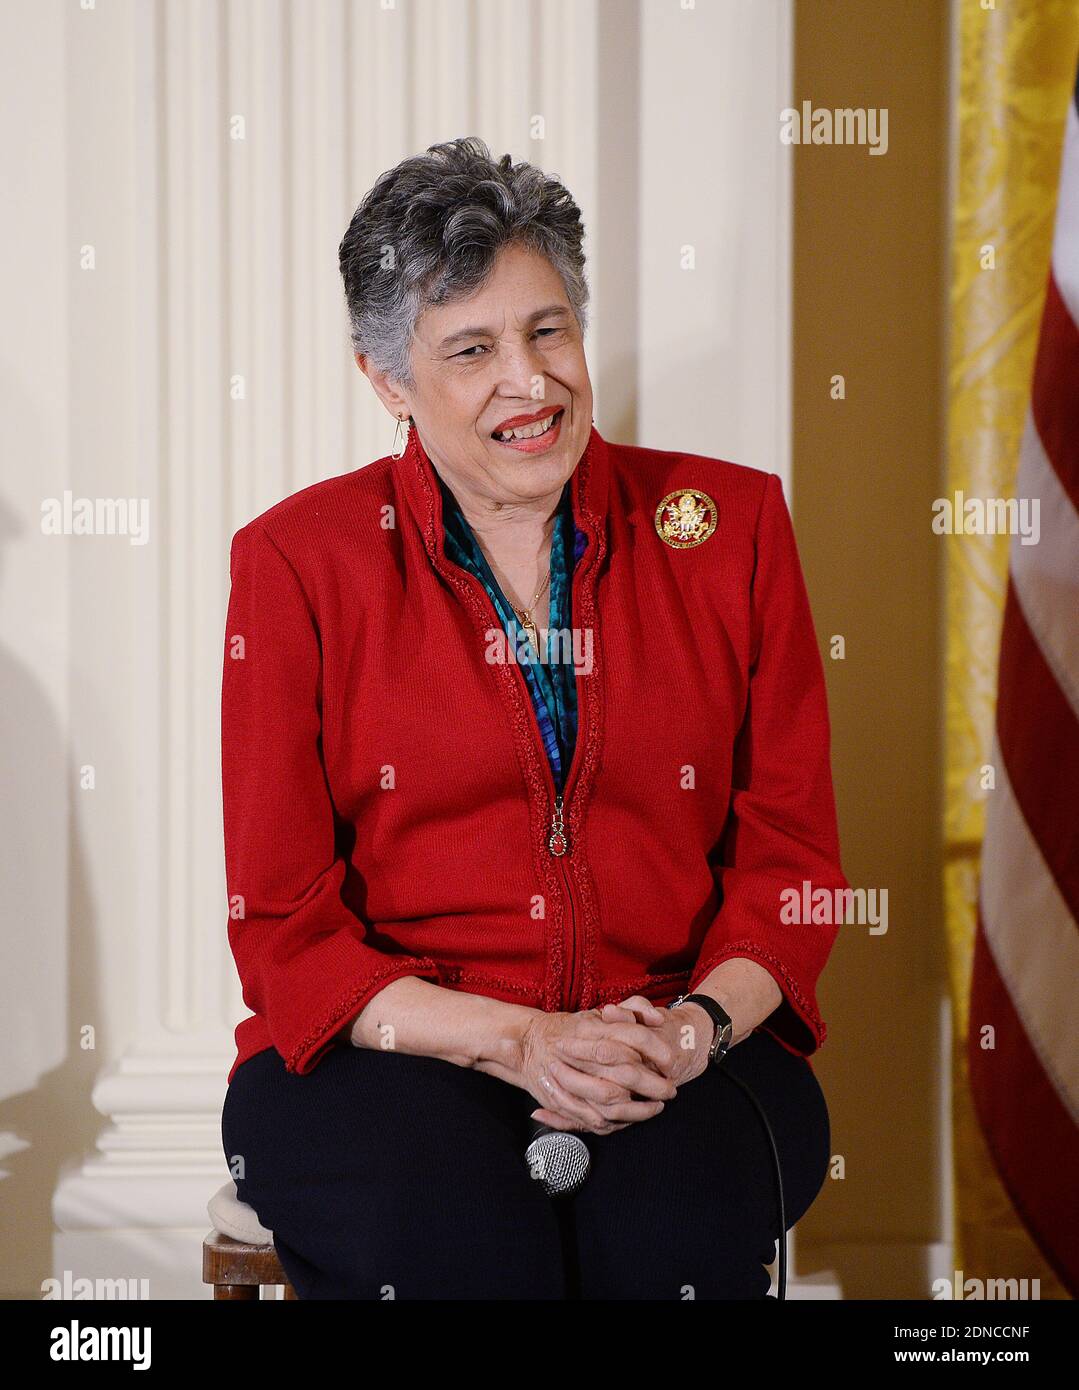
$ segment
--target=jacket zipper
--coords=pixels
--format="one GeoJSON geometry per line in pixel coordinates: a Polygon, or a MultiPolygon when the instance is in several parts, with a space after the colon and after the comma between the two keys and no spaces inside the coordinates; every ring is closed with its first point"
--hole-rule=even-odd
{"type": "MultiPolygon", "coordinates": [[[[573,1011],[579,1004],[577,997],[581,944],[577,927],[578,917],[572,875],[565,859],[568,854],[572,858],[574,849],[564,823],[566,803],[575,784],[587,728],[587,707],[574,674],[578,697],[578,726],[571,763],[563,782],[563,791],[557,794],[545,749],[542,759],[553,802],[548,848],[557,865],[562,883],[564,904],[569,927],[568,978],[563,996],[563,1009],[573,1011]]],[[[571,580],[571,607],[575,622],[579,609],[579,594],[581,582],[581,568],[576,567],[571,580]]],[[[533,719],[538,736],[538,723],[533,719]]],[[[594,548],[595,542],[590,537],[590,543],[594,548]]]]}
{"type": "MultiPolygon", "coordinates": [[[[571,842],[564,818],[568,808],[567,804],[576,781],[587,729],[587,703],[582,697],[582,687],[577,682],[578,704],[578,724],[573,755],[560,793],[556,792],[552,773],[544,749],[543,764],[553,802],[547,849],[556,862],[562,884],[566,915],[569,927],[568,978],[563,995],[563,1008],[568,1012],[579,1006],[577,1000],[581,946],[573,878],[565,857],[572,858],[575,847],[571,842]]],[[[575,569],[571,583],[571,607],[574,614],[579,612],[580,569],[575,569]]],[[[539,724],[533,719],[537,733],[539,724]]]]}
{"type": "MultiPolygon", "coordinates": [[[[566,803],[580,760],[579,754],[585,727],[585,705],[578,685],[578,726],[573,755],[563,786],[563,793],[557,792],[526,681],[524,695],[540,752],[540,761],[550,793],[552,808],[547,840],[548,852],[557,863],[569,927],[569,978],[562,997],[564,1010],[571,1011],[575,1006],[580,948],[574,890],[570,871],[564,860],[573,850],[564,821],[566,803]]],[[[468,584],[473,587],[499,627],[502,623],[488,594],[478,578],[446,558],[446,563],[461,573],[468,584]]],[[[572,608],[576,612],[580,578],[580,568],[574,570],[571,586],[572,608]]]]}
{"type": "Polygon", "coordinates": [[[564,823],[567,799],[574,787],[587,731],[587,707],[578,683],[578,726],[571,763],[564,780],[562,793],[555,793],[553,777],[544,752],[545,769],[553,798],[553,807],[548,848],[557,865],[561,877],[566,914],[569,927],[568,978],[563,999],[563,1007],[567,1012],[578,1008],[578,986],[581,946],[573,881],[569,866],[565,861],[567,855],[572,856],[575,849],[564,823]]]}

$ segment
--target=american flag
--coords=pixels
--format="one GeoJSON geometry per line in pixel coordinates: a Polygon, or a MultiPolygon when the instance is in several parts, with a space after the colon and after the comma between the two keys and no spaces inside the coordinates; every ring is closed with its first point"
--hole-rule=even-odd
{"type": "Polygon", "coordinates": [[[997,709],[991,762],[996,772],[995,789],[989,792],[973,959],[967,1053],[972,1098],[990,1153],[1015,1210],[1070,1294],[1079,1294],[1079,958],[1079,328],[1079,83],[1068,110],[1050,272],[1018,469],[1016,496],[1040,501],[1040,537],[1033,545],[1012,534],[998,674],[997,709]]]}

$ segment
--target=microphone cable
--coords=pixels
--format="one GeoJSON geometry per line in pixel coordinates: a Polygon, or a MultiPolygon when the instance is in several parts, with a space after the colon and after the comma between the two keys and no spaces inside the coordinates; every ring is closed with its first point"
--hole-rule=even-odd
{"type": "Polygon", "coordinates": [[[785,1212],[782,1177],[779,1156],[772,1130],[762,1107],[748,1086],[724,1066],[719,1070],[724,1075],[742,1090],[754,1106],[764,1127],[772,1153],[775,1171],[778,1199],[780,1233],[778,1243],[778,1258],[777,1297],[778,1301],[786,1301],[786,1260],[787,1250],[785,1212]]]}

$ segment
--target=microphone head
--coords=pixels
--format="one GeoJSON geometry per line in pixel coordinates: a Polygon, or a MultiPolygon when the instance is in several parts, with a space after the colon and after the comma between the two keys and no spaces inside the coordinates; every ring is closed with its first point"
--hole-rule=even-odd
{"type": "Polygon", "coordinates": [[[542,1127],[526,1149],[526,1160],[534,1178],[540,1181],[548,1196],[553,1197],[570,1195],[579,1189],[588,1175],[590,1168],[590,1156],[588,1148],[578,1134],[542,1127]]]}

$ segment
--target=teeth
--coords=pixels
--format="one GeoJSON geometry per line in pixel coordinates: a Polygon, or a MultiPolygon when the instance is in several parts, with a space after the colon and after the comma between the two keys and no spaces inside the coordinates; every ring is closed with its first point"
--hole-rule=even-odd
{"type": "Polygon", "coordinates": [[[542,420],[526,426],[496,434],[496,439],[503,442],[533,438],[537,437],[547,432],[551,427],[558,409],[553,414],[542,420]]]}

